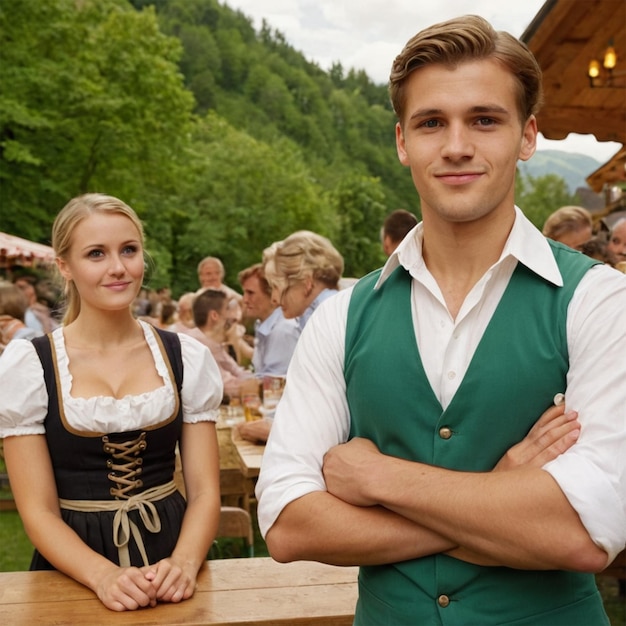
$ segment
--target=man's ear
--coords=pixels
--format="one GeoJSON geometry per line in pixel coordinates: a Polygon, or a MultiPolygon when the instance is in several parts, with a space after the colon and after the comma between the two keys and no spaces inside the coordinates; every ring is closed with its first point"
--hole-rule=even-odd
{"type": "Polygon", "coordinates": [[[538,131],[536,119],[534,115],[531,115],[524,126],[520,150],[518,158],[523,161],[527,161],[536,152],[536,144],[538,131]]]}
{"type": "Polygon", "coordinates": [[[409,166],[409,161],[407,153],[406,148],[405,140],[403,130],[401,125],[398,121],[395,128],[396,138],[396,146],[398,158],[401,164],[406,167],[409,166]]]}

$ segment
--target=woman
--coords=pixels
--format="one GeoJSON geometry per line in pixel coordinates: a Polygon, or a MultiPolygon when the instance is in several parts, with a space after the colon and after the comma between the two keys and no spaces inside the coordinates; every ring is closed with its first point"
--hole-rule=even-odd
{"type": "Polygon", "coordinates": [[[542,232],[546,237],[580,251],[583,245],[592,238],[592,230],[593,224],[591,215],[587,210],[582,207],[574,206],[563,206],[552,213],[545,221],[542,232]]]}
{"type": "Polygon", "coordinates": [[[342,256],[334,247],[328,239],[310,231],[297,231],[282,241],[275,243],[264,251],[263,262],[266,277],[272,288],[272,299],[280,305],[286,319],[297,318],[302,330],[314,311],[325,299],[337,293],[344,265],[342,256]]]}
{"type": "Polygon", "coordinates": [[[218,448],[214,422],[223,392],[219,372],[208,350],[192,338],[162,331],[134,318],[130,309],[142,285],[144,273],[143,227],[133,210],[115,197],[89,193],[70,201],[55,219],[52,236],[58,269],[64,280],[67,303],[64,326],[32,342],[12,341],[0,360],[0,437],[5,437],[5,456],[14,497],[26,530],[36,549],[30,569],[56,568],[92,589],[107,608],[120,611],[155,605],[159,601],[178,602],[193,595],[198,570],[204,561],[218,526],[220,505],[218,448]],[[180,444],[187,502],[176,489],[173,481],[176,442],[180,444]]]}

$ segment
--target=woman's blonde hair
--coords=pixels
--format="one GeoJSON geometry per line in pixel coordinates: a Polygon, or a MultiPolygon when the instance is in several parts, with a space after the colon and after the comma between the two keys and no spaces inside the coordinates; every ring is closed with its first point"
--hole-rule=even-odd
{"type": "Polygon", "coordinates": [[[304,230],[292,233],[285,240],[275,243],[263,252],[263,263],[267,280],[272,285],[278,284],[289,285],[303,281],[310,278],[323,284],[326,288],[337,289],[343,272],[344,264],[343,258],[328,239],[316,233],[304,230]]]}
{"type": "Polygon", "coordinates": [[[553,212],[545,221],[542,232],[544,236],[556,241],[559,241],[564,234],[578,231],[584,228],[593,228],[592,216],[587,210],[582,207],[576,206],[564,206],[553,212]]]}
{"type": "MultiPolygon", "coordinates": [[[[143,226],[135,211],[122,201],[115,197],[98,193],[89,193],[74,198],[68,202],[58,214],[54,222],[52,230],[52,245],[58,258],[66,259],[73,243],[72,238],[75,228],[87,217],[96,213],[120,214],[129,218],[138,230],[140,240],[143,248],[144,240],[144,233],[143,226]]],[[[76,319],[80,311],[80,296],[72,280],[65,282],[64,290],[65,302],[65,311],[63,323],[68,324],[76,319]]]]}
{"type": "Polygon", "coordinates": [[[496,31],[484,18],[474,15],[467,15],[433,25],[419,32],[409,40],[402,51],[393,61],[389,82],[389,90],[392,105],[400,124],[404,123],[406,100],[405,86],[409,77],[414,70],[426,65],[439,64],[454,67],[463,62],[487,59],[497,60],[509,71],[515,80],[517,87],[516,101],[522,125],[531,115],[537,113],[542,103],[542,73],[536,59],[525,44],[505,31],[496,31]]]}

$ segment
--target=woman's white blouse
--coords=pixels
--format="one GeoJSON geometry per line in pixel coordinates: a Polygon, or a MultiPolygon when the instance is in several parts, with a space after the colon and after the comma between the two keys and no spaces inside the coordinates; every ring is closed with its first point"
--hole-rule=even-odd
{"type": "MultiPolygon", "coordinates": [[[[76,398],[71,396],[72,381],[62,328],[56,329],[53,334],[65,416],[70,426],[77,430],[97,432],[122,432],[143,428],[169,418],[174,411],[176,382],[170,378],[169,370],[153,331],[147,323],[140,321],[157,370],[164,383],[160,388],[138,395],[129,395],[119,399],[111,397],[76,398]]],[[[0,357],[0,437],[45,433],[44,422],[48,409],[48,398],[42,365],[33,345],[28,340],[13,340],[0,357]]],[[[223,393],[220,372],[209,350],[194,338],[180,333],[183,363],[183,384],[181,394],[184,422],[216,421],[223,393]]]]}

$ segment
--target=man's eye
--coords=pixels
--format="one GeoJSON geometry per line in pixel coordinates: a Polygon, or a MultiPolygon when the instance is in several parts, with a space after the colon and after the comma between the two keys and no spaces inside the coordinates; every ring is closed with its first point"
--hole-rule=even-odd
{"type": "Polygon", "coordinates": [[[423,127],[430,128],[435,128],[440,125],[439,124],[438,120],[426,120],[422,125],[423,127]]]}

